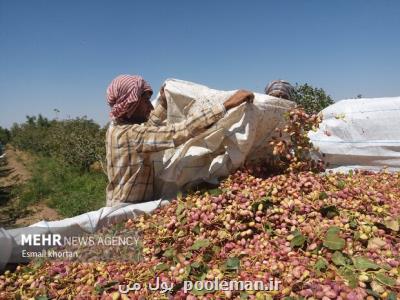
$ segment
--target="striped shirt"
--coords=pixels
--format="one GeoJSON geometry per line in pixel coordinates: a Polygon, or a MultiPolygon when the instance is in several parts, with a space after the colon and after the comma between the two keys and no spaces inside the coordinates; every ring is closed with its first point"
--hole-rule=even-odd
{"type": "Polygon", "coordinates": [[[111,123],[106,133],[107,169],[109,183],[107,187],[107,206],[112,206],[122,202],[136,203],[153,200],[154,194],[153,186],[154,180],[154,163],[150,158],[152,153],[179,146],[191,138],[195,136],[220,119],[225,113],[225,109],[222,104],[218,104],[212,107],[202,109],[199,113],[188,116],[186,120],[179,123],[171,124],[166,124],[166,109],[159,103],[151,113],[147,122],[142,124],[121,124],[111,123]]]}

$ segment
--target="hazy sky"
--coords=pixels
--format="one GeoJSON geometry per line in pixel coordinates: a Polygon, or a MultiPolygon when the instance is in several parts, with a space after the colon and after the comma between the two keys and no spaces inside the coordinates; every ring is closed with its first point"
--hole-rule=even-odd
{"type": "Polygon", "coordinates": [[[324,88],[335,100],[350,98],[360,94],[369,97],[400,96],[400,1],[337,0],[323,1],[288,0],[284,1],[172,1],[100,1],[0,0],[0,126],[9,126],[14,122],[25,121],[25,115],[42,114],[51,118],[55,116],[54,108],[61,110],[60,117],[87,116],[102,124],[106,123],[109,110],[105,101],[105,90],[112,78],[119,74],[141,74],[157,91],[165,79],[171,77],[198,82],[219,89],[246,88],[260,93],[268,81],[282,77],[292,82],[305,83],[324,88]]]}

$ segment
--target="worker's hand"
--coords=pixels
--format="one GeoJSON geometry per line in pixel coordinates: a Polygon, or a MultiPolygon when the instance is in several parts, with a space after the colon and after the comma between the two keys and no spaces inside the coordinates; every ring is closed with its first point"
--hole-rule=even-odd
{"type": "Polygon", "coordinates": [[[160,88],[160,101],[161,105],[165,108],[167,108],[167,101],[166,99],[164,90],[165,84],[160,88]]]}
{"type": "Polygon", "coordinates": [[[229,99],[224,102],[224,106],[226,110],[228,110],[237,106],[238,106],[243,103],[246,102],[252,103],[254,98],[254,94],[251,92],[244,90],[239,90],[234,94],[233,94],[229,99]]]}

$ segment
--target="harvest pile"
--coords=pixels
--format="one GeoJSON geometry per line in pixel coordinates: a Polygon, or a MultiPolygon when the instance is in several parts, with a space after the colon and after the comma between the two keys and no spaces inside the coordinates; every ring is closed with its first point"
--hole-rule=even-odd
{"type": "Polygon", "coordinates": [[[294,165],[297,155],[293,147],[304,146],[301,142],[287,146],[290,156],[281,162],[293,167],[282,174],[266,178],[258,177],[247,170],[238,171],[222,183],[219,188],[205,193],[199,192],[172,200],[170,205],[157,209],[152,215],[145,215],[125,223],[125,228],[136,229],[142,233],[143,260],[136,263],[108,262],[46,262],[39,264],[32,263],[27,267],[19,267],[17,271],[0,276],[0,298],[13,298],[17,295],[23,299],[51,299],[260,299],[388,299],[393,300],[400,291],[400,173],[389,173],[384,170],[379,173],[355,171],[348,174],[310,172],[305,165],[294,165]],[[193,288],[187,295],[183,291],[183,281],[210,281],[264,281],[268,287],[272,278],[281,280],[278,291],[259,291],[255,290],[235,291],[210,290],[193,288]],[[145,284],[156,284],[156,277],[173,289],[167,294],[145,288],[145,284]],[[118,291],[118,285],[127,285],[140,282],[142,289],[122,294],[118,291]]]}

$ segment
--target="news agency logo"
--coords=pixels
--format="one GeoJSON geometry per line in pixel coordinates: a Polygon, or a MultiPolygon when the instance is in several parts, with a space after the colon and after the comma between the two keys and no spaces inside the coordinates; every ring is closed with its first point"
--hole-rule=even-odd
{"type": "Polygon", "coordinates": [[[17,239],[20,254],[15,259],[17,263],[22,262],[26,262],[26,258],[66,259],[67,260],[95,262],[102,261],[119,260],[129,262],[137,262],[143,259],[143,248],[141,232],[140,231],[124,228],[112,227],[93,233],[69,232],[65,234],[65,228],[62,228],[63,233],[58,232],[43,232],[42,228],[32,229],[33,231],[21,233],[17,239]],[[35,231],[40,230],[41,232],[35,231]]]}
{"type": "Polygon", "coordinates": [[[63,236],[59,234],[21,234],[21,246],[33,246],[52,247],[75,246],[94,246],[98,245],[105,246],[137,246],[141,238],[137,235],[132,234],[128,236],[113,236],[109,235],[105,236],[63,236]]]}
{"type": "Polygon", "coordinates": [[[59,234],[21,234],[21,245],[24,246],[42,246],[59,247],[63,246],[62,243],[62,236],[59,234]]]}

